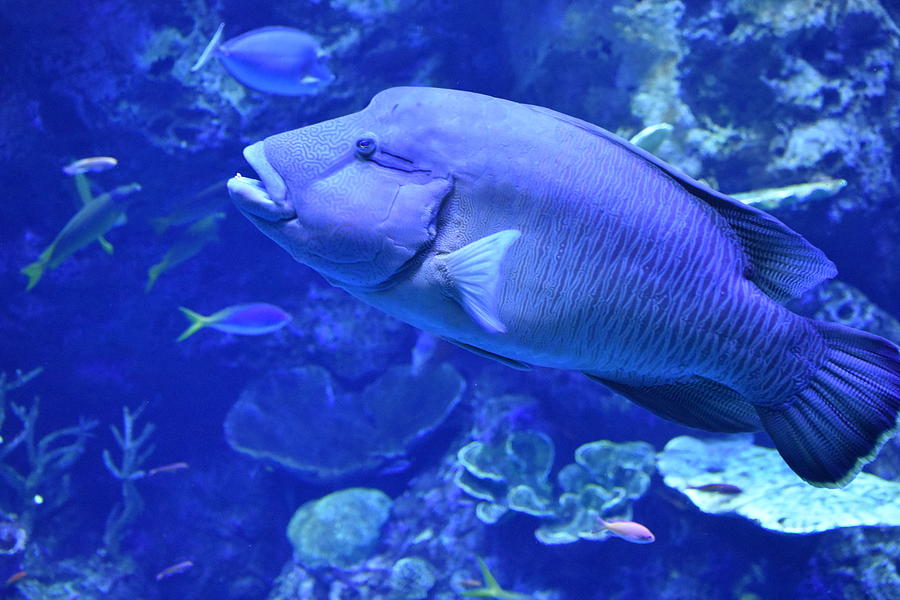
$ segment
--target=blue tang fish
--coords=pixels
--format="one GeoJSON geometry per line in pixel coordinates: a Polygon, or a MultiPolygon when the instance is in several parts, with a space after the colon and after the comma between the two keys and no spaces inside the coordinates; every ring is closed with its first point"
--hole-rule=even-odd
{"type": "Polygon", "coordinates": [[[259,91],[282,95],[297,95],[314,94],[334,79],[333,75],[323,63],[326,54],[311,35],[291,27],[275,26],[254,29],[221,44],[224,22],[219,27],[199,59],[191,68],[192,72],[200,69],[215,55],[232,76],[245,85],[259,91]]]}
{"type": "Polygon", "coordinates": [[[358,113],[272,136],[247,147],[243,154],[262,180],[236,176],[227,183],[236,205],[251,222],[298,260],[358,298],[398,318],[477,353],[521,369],[534,365],[581,371],[666,419],[714,432],[766,431],[790,467],[811,485],[837,487],[848,482],[896,430],[900,398],[900,355],[896,346],[879,337],[839,325],[809,320],[786,309],[782,302],[835,275],[835,266],[816,248],[777,219],[710,188],[606,130],[551,110],[461,91],[427,88],[394,88],[383,91],[358,113]]]}
{"type": "Polygon", "coordinates": [[[251,303],[231,306],[223,309],[209,316],[204,316],[184,307],[178,308],[191,322],[190,326],[176,339],[180,342],[203,328],[208,327],[221,331],[241,335],[261,335],[273,332],[287,325],[292,319],[291,315],[287,313],[279,307],[268,303],[251,303]]]}

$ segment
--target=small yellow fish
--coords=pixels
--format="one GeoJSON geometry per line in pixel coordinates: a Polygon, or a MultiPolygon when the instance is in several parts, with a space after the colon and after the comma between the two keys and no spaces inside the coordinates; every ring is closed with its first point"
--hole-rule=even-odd
{"type": "Polygon", "coordinates": [[[279,307],[266,303],[250,303],[231,306],[221,310],[209,316],[201,315],[184,307],[179,307],[183,314],[191,321],[191,325],[176,339],[179,343],[204,327],[208,327],[229,333],[240,335],[260,335],[273,332],[288,324],[291,320],[292,316],[279,307]]]}
{"type": "MultiPolygon", "coordinates": [[[[494,577],[481,557],[476,557],[478,561],[484,583],[482,587],[461,592],[461,595],[465,597],[488,598],[492,598],[496,600],[529,600],[528,596],[523,594],[507,591],[502,588],[494,577]]],[[[475,582],[479,586],[482,582],[475,582]]]]}
{"type": "Polygon", "coordinates": [[[148,276],[145,291],[149,292],[161,274],[197,255],[207,243],[218,240],[218,221],[225,217],[225,213],[219,212],[207,216],[193,223],[174,243],[166,252],[161,260],[148,269],[148,276]]]}
{"type": "Polygon", "coordinates": [[[71,176],[91,172],[101,172],[112,168],[116,166],[118,162],[116,158],[108,156],[96,156],[80,159],[75,161],[66,166],[62,169],[64,173],[71,176]]]}
{"type": "Polygon", "coordinates": [[[54,269],[67,258],[80,249],[100,238],[115,225],[124,222],[126,208],[133,199],[128,197],[142,188],[139,184],[133,183],[128,185],[120,186],[110,192],[103,194],[87,204],[69,220],[50,245],[41,254],[38,259],[21,270],[29,279],[25,290],[32,290],[47,269],[54,269]]]}
{"type": "Polygon", "coordinates": [[[655,542],[655,535],[645,526],[635,522],[629,521],[618,521],[608,522],[598,518],[599,523],[609,532],[613,535],[629,542],[640,544],[645,544],[655,542]]]}

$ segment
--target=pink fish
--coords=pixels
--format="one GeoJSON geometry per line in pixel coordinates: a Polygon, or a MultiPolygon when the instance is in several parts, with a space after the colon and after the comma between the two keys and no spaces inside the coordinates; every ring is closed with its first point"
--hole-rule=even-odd
{"type": "Polygon", "coordinates": [[[185,560],[170,566],[160,571],[154,578],[159,581],[173,575],[183,573],[195,565],[191,560],[185,560]]]}
{"type": "Polygon", "coordinates": [[[613,535],[629,542],[640,544],[645,544],[655,542],[655,535],[645,526],[635,522],[629,521],[619,521],[607,522],[602,519],[598,519],[599,523],[608,531],[613,535]]]}
{"type": "Polygon", "coordinates": [[[148,470],[147,475],[152,476],[160,473],[164,473],[177,471],[190,468],[187,462],[176,462],[174,463],[168,464],[156,467],[148,470]]]}

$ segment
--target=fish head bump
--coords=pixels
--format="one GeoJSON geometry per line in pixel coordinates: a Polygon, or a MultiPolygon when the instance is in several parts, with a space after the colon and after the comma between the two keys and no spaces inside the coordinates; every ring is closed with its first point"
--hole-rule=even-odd
{"type": "Polygon", "coordinates": [[[291,254],[298,261],[311,266],[335,284],[350,288],[384,288],[433,245],[439,223],[441,207],[454,192],[455,172],[466,170],[467,127],[459,127],[458,115],[446,113],[454,104],[453,91],[428,88],[393,88],[377,94],[367,108],[357,113],[275,135],[245,148],[244,155],[262,181],[233,177],[228,187],[238,207],[254,224],[291,254]]]}

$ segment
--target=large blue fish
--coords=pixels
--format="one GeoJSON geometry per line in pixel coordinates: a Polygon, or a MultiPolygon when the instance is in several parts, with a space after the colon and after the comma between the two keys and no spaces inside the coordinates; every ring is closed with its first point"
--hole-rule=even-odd
{"type": "Polygon", "coordinates": [[[315,93],[333,80],[333,75],[323,62],[326,56],[316,40],[310,35],[293,27],[273,26],[254,29],[221,44],[224,22],[219,27],[199,59],[190,71],[198,71],[214,54],[233,77],[245,85],[260,91],[283,95],[302,95],[315,93]]]}
{"type": "Polygon", "coordinates": [[[805,319],[780,304],[836,273],[834,266],[820,251],[775,218],[705,186],[622,139],[592,124],[549,110],[460,91],[425,88],[395,88],[379,93],[362,112],[272,136],[246,148],[243,153],[262,181],[235,176],[227,185],[239,209],[261,230],[297,259],[355,296],[399,318],[478,353],[520,368],[534,365],[579,370],[665,418],[693,427],[724,432],[766,430],[791,469],[812,485],[835,487],[848,483],[896,429],[900,397],[900,353],[889,341],[851,328],[805,319]]]}

